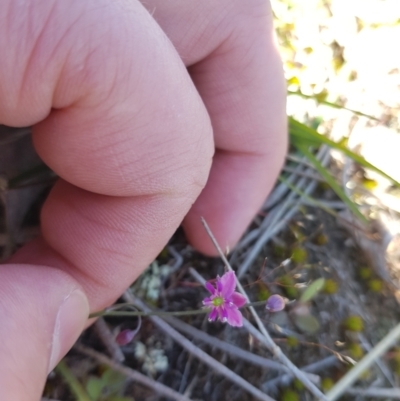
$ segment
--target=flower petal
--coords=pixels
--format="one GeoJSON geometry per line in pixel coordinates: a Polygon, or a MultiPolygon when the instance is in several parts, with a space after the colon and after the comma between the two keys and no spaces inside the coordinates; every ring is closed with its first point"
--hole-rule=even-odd
{"type": "Polygon", "coordinates": [[[232,301],[236,307],[240,308],[241,307],[246,304],[247,301],[245,297],[241,294],[237,292],[234,292],[231,296],[229,301],[232,301]]]}
{"type": "Polygon", "coordinates": [[[213,306],[213,302],[211,298],[210,297],[206,297],[208,298],[205,298],[202,302],[204,306],[212,307],[213,306]]]}
{"type": "Polygon", "coordinates": [[[243,325],[243,321],[241,312],[236,308],[234,307],[230,307],[232,308],[226,308],[227,316],[227,323],[232,326],[235,327],[242,327],[243,325]]]}
{"type": "Polygon", "coordinates": [[[208,317],[208,320],[211,321],[215,321],[215,319],[216,319],[218,315],[217,310],[216,308],[213,308],[210,313],[208,317]]]}
{"type": "Polygon", "coordinates": [[[221,294],[225,299],[230,298],[234,291],[236,287],[236,282],[235,273],[232,271],[228,271],[220,278],[221,286],[222,284],[221,294]]]}
{"type": "Polygon", "coordinates": [[[222,305],[217,308],[218,310],[219,317],[220,321],[224,323],[227,322],[228,317],[228,313],[224,305],[222,305]]]}
{"type": "Polygon", "coordinates": [[[215,295],[216,291],[212,284],[210,282],[206,282],[205,287],[212,295],[215,295]]]}
{"type": "Polygon", "coordinates": [[[216,288],[216,292],[218,292],[220,294],[223,288],[223,284],[222,284],[220,276],[217,276],[216,288]]]}

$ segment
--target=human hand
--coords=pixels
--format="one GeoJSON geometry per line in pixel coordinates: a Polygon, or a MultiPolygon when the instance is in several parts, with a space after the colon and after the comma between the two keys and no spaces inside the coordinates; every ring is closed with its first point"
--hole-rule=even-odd
{"type": "Polygon", "coordinates": [[[234,0],[191,2],[184,0],[146,0],[145,7],[136,0],[37,1],[29,0],[4,0],[0,12],[0,123],[12,126],[33,125],[33,141],[40,156],[61,178],[51,192],[42,210],[42,236],[20,249],[0,271],[0,400],[32,401],[39,399],[46,376],[73,344],[86,324],[89,311],[97,311],[111,304],[157,255],[182,221],[189,241],[200,251],[213,255],[214,250],[200,223],[200,216],[204,216],[222,247],[234,245],[271,189],[282,163],[286,147],[285,88],[279,57],[274,44],[270,8],[265,0],[234,0]]]}

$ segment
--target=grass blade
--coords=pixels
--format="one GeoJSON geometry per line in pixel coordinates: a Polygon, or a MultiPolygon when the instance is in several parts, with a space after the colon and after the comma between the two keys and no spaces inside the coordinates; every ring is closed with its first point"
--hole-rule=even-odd
{"type": "Polygon", "coordinates": [[[68,385],[76,397],[77,401],[93,401],[87,393],[85,389],[73,374],[64,361],[63,359],[55,368],[56,372],[60,374],[64,380],[68,385]]]}
{"type": "Polygon", "coordinates": [[[289,126],[291,141],[292,144],[297,147],[302,146],[320,146],[321,144],[325,144],[336,150],[340,151],[362,166],[370,169],[376,172],[391,181],[395,186],[400,188],[400,183],[384,172],[364,159],[363,157],[356,154],[346,147],[341,144],[331,140],[325,136],[317,132],[311,128],[297,121],[291,117],[289,117],[289,126]]]}
{"type": "Polygon", "coordinates": [[[289,182],[286,178],[281,175],[277,178],[294,192],[298,194],[299,196],[313,204],[316,207],[318,207],[336,218],[338,217],[337,213],[332,209],[320,203],[319,201],[308,195],[303,191],[298,188],[294,185],[289,182]]]}
{"type": "Polygon", "coordinates": [[[294,95],[299,96],[306,99],[311,99],[322,105],[325,105],[332,108],[344,110],[348,111],[354,114],[359,116],[368,118],[375,121],[379,121],[379,119],[373,116],[354,110],[335,103],[329,102],[320,98],[318,95],[306,95],[299,91],[288,91],[289,96],[290,95],[294,95]]]}
{"type": "Polygon", "coordinates": [[[307,147],[303,145],[299,145],[298,148],[309,160],[313,164],[315,168],[321,175],[336,193],[339,197],[347,206],[353,213],[356,216],[364,223],[367,225],[368,221],[362,214],[359,210],[356,204],[348,197],[340,186],[335,180],[331,174],[325,169],[319,161],[314,155],[307,147]]]}

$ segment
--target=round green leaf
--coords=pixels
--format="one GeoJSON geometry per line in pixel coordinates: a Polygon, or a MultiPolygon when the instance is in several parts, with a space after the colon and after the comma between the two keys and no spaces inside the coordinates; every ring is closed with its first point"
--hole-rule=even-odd
{"type": "Polygon", "coordinates": [[[301,296],[300,298],[300,302],[307,302],[314,298],[324,287],[325,283],[325,279],[323,278],[319,278],[311,283],[305,290],[301,296]]]}

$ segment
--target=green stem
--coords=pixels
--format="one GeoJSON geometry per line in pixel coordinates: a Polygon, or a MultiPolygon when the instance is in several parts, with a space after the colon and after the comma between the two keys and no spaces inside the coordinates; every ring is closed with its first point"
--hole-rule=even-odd
{"type": "Polygon", "coordinates": [[[329,102],[325,100],[319,99],[317,95],[306,95],[299,91],[288,91],[289,96],[290,95],[296,95],[302,97],[306,99],[311,99],[316,101],[317,103],[328,106],[333,108],[346,110],[356,115],[368,118],[377,121],[379,121],[379,119],[375,117],[346,107],[338,104],[336,103],[329,102]]]}
{"type": "Polygon", "coordinates": [[[75,395],[78,401],[93,401],[87,393],[84,388],[81,384],[73,374],[64,361],[62,359],[54,370],[59,373],[75,395]]]}
{"type": "MultiPolygon", "coordinates": [[[[165,311],[155,310],[150,312],[134,311],[116,311],[115,309],[129,306],[130,307],[134,306],[131,304],[118,304],[114,306],[113,305],[112,310],[108,309],[90,314],[88,318],[93,318],[103,316],[116,316],[120,317],[127,316],[131,317],[138,316],[142,317],[155,315],[160,316],[182,316],[191,315],[204,314],[209,313],[210,309],[206,308],[194,310],[180,311],[165,311]]],[[[259,301],[245,304],[242,308],[246,308],[252,306],[266,305],[266,301],[259,301]]]]}

